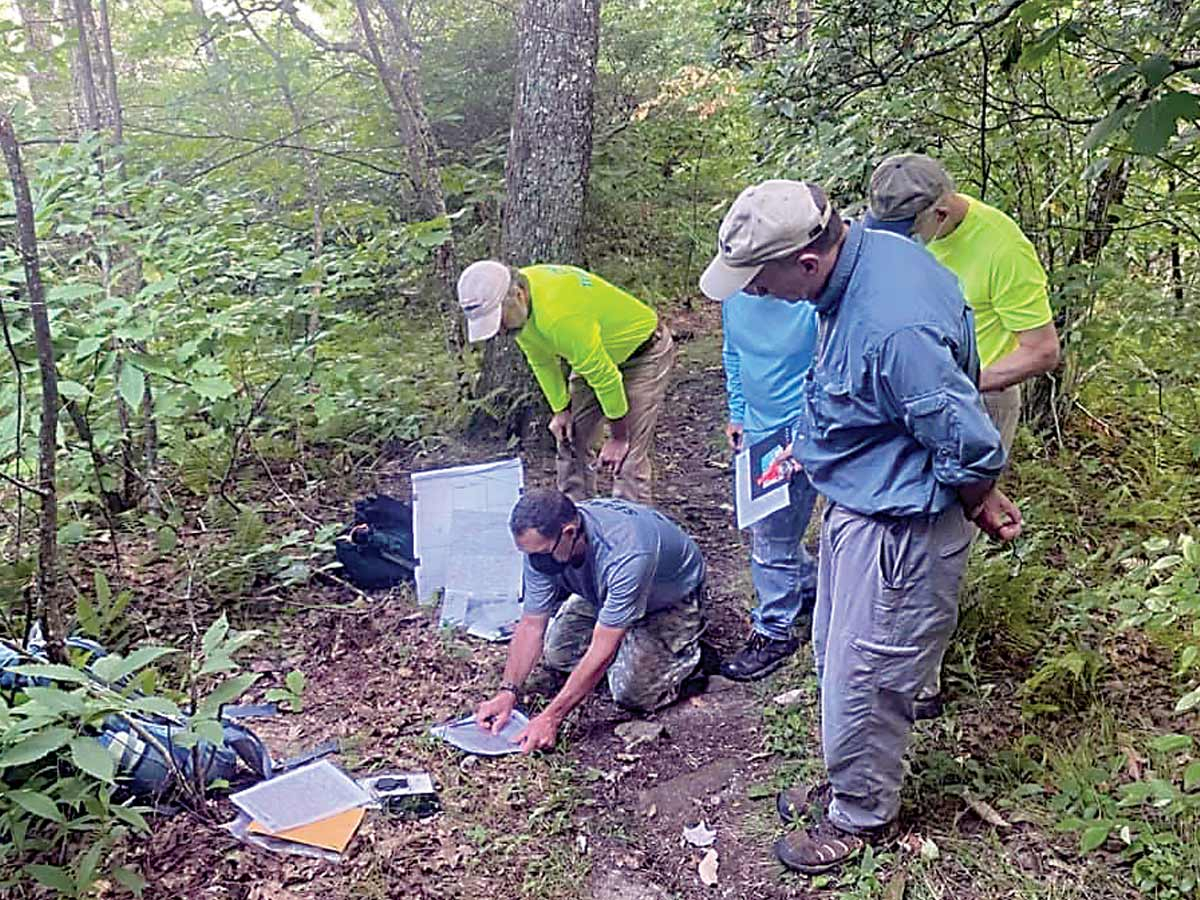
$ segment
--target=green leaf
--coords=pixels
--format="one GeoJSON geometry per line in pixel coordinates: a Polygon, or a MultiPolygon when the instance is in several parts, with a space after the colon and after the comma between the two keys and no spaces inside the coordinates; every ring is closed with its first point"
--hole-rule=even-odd
{"type": "Polygon", "coordinates": [[[18,766],[34,762],[61,748],[72,738],[73,732],[65,728],[57,727],[40,731],[22,739],[20,743],[10,747],[0,756],[0,768],[18,766]]]}
{"type": "Polygon", "coordinates": [[[78,360],[83,360],[93,355],[100,350],[103,344],[103,339],[98,337],[85,337],[78,341],[75,348],[75,358],[78,360]]]}
{"type": "Polygon", "coordinates": [[[100,285],[81,282],[51,287],[47,294],[46,299],[48,304],[55,304],[87,297],[104,291],[100,285]]]}
{"type": "Polygon", "coordinates": [[[1183,778],[1185,791],[1191,791],[1197,787],[1200,787],[1200,759],[1189,764],[1184,772],[1183,778]]]}
{"type": "Polygon", "coordinates": [[[30,790],[14,790],[5,794],[8,798],[27,811],[44,819],[60,823],[64,820],[56,804],[50,797],[43,793],[30,790]]]}
{"type": "Polygon", "coordinates": [[[1149,747],[1153,750],[1161,753],[1168,754],[1190,749],[1193,744],[1193,739],[1189,735],[1173,733],[1159,736],[1149,742],[1149,747]]]}
{"type": "Polygon", "coordinates": [[[102,679],[109,682],[118,682],[161,657],[178,651],[172,648],[157,646],[146,646],[136,650],[127,657],[114,654],[99,659],[92,666],[93,672],[102,679]]]}
{"type": "Polygon", "coordinates": [[[60,395],[68,399],[75,400],[86,398],[90,393],[85,386],[77,382],[69,380],[60,380],[57,384],[60,395]]]}
{"type": "Polygon", "coordinates": [[[286,676],[285,681],[286,687],[294,694],[299,694],[303,692],[306,682],[306,678],[303,672],[299,670],[293,670],[286,676]]]}
{"type": "Polygon", "coordinates": [[[136,352],[128,354],[127,360],[132,362],[139,368],[148,373],[171,377],[175,375],[175,369],[163,358],[144,353],[136,352]]]}
{"type": "Polygon", "coordinates": [[[1177,673],[1180,676],[1186,674],[1195,663],[1200,655],[1200,646],[1194,645],[1190,645],[1184,649],[1180,655],[1179,667],[1177,673]]]}
{"type": "Polygon", "coordinates": [[[178,280],[177,276],[171,276],[145,285],[138,294],[138,300],[144,300],[149,299],[167,292],[177,286],[178,280]]]}
{"type": "Polygon", "coordinates": [[[1120,104],[1092,127],[1085,138],[1084,143],[1085,148],[1091,150],[1103,145],[1117,130],[1123,127],[1130,113],[1130,107],[1126,104],[1120,104]]]}
{"type": "Polygon", "coordinates": [[[202,651],[205,656],[211,653],[221,644],[229,630],[228,620],[224,612],[220,617],[213,622],[206,631],[202,639],[202,651]]]}
{"type": "Polygon", "coordinates": [[[1079,40],[1082,35],[1080,27],[1070,20],[1046,29],[1031,42],[1025,45],[1018,61],[1019,66],[1026,69],[1035,68],[1056,49],[1060,41],[1070,41],[1079,40]]]}
{"type": "Polygon", "coordinates": [[[88,736],[78,736],[70,742],[72,760],[79,769],[106,783],[112,783],[114,778],[114,762],[112,757],[96,738],[88,736]]]}
{"type": "Polygon", "coordinates": [[[140,711],[172,718],[181,718],[183,714],[177,705],[167,698],[159,696],[147,696],[134,699],[131,706],[140,711]]]}
{"type": "Polygon", "coordinates": [[[224,377],[216,376],[200,377],[192,382],[190,386],[198,395],[207,400],[217,400],[229,398],[235,393],[235,386],[224,377]]]}
{"type": "Polygon", "coordinates": [[[256,673],[244,673],[225,680],[204,698],[199,707],[198,714],[201,718],[215,718],[221,706],[237,699],[257,681],[260,676],[256,673]]]}
{"type": "Polygon", "coordinates": [[[140,409],[145,389],[145,377],[143,372],[129,361],[125,361],[122,366],[118,386],[118,391],[122,399],[131,407],[135,409],[140,409]]]}
{"type": "Polygon", "coordinates": [[[1098,823],[1087,828],[1082,833],[1080,841],[1080,854],[1086,854],[1100,847],[1108,838],[1112,827],[1111,823],[1098,823]]]}
{"type": "Polygon", "coordinates": [[[97,604],[102,607],[107,605],[111,598],[111,589],[106,576],[101,569],[95,569],[93,579],[97,604]]]}
{"type": "Polygon", "coordinates": [[[26,696],[52,714],[65,714],[73,716],[81,716],[85,715],[86,705],[83,697],[76,693],[70,693],[58,687],[42,687],[32,686],[24,689],[26,696]]]}
{"type": "Polygon", "coordinates": [[[1179,714],[1188,712],[1200,705],[1200,685],[1198,687],[1181,697],[1175,707],[1174,712],[1179,714]]]}
{"type": "Polygon", "coordinates": [[[34,678],[45,678],[57,681],[80,684],[87,684],[92,681],[84,672],[73,667],[60,664],[42,664],[38,663],[12,667],[7,670],[16,674],[34,678]]]}
{"type": "Polygon", "coordinates": [[[137,872],[127,867],[122,866],[114,869],[112,874],[117,881],[137,898],[141,898],[147,885],[146,880],[137,872]]]}
{"type": "Polygon", "coordinates": [[[1131,142],[1134,152],[1145,155],[1154,155],[1164,150],[1176,133],[1178,119],[1194,120],[1200,118],[1200,96],[1180,91],[1172,91],[1162,95],[1144,108],[1137,118],[1131,131],[1131,142]]]}
{"type": "Polygon", "coordinates": [[[156,531],[156,545],[159,552],[165,554],[171,553],[178,546],[178,536],[176,531],[171,525],[163,525],[156,531]]]}
{"type": "Polygon", "coordinates": [[[1155,54],[1143,60],[1137,67],[1149,87],[1157,87],[1173,72],[1173,65],[1170,58],[1162,54],[1155,54]]]}
{"type": "Polygon", "coordinates": [[[144,833],[148,833],[150,831],[148,824],[138,809],[129,806],[119,805],[115,805],[110,808],[110,812],[119,819],[123,821],[144,833]]]}
{"type": "Polygon", "coordinates": [[[70,877],[69,871],[64,867],[42,864],[31,864],[24,867],[25,871],[40,883],[48,887],[68,896],[76,896],[75,881],[70,877]]]}

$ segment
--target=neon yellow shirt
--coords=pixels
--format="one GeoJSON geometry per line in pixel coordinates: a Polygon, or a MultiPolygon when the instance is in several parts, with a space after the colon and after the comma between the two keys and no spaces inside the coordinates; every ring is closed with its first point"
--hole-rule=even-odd
{"type": "Polygon", "coordinates": [[[529,318],[516,337],[553,412],[565,410],[571,400],[560,360],[564,359],[592,389],[606,418],[613,420],[623,417],[629,410],[619,366],[656,330],[658,319],[656,312],[629,294],[590,273],[572,266],[534,265],[519,270],[529,281],[531,298],[529,318]]]}
{"type": "Polygon", "coordinates": [[[1047,276],[1032,244],[1012,219],[1003,212],[976,199],[960,194],[968,201],[969,207],[965,217],[950,234],[928,244],[928,248],[938,261],[957,275],[966,299],[974,311],[977,342],[981,365],[985,368],[1018,348],[1017,333],[1041,327],[1053,321],[1047,291],[1047,276]]]}

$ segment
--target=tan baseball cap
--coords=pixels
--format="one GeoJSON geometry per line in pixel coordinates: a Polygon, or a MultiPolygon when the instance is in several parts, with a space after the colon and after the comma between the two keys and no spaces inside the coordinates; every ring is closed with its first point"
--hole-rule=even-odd
{"type": "Polygon", "coordinates": [[[508,266],[496,260],[480,260],[469,265],[462,273],[458,281],[457,292],[460,305],[467,319],[469,342],[475,342],[490,339],[498,333],[501,323],[503,302],[511,285],[511,274],[508,266]]]}
{"type": "Polygon", "coordinates": [[[871,178],[869,195],[870,211],[864,220],[867,227],[899,231],[908,234],[911,230],[915,217],[938,201],[942,196],[955,190],[954,180],[940,162],[923,154],[901,154],[889,157],[877,166],[871,178]]]}
{"type": "Polygon", "coordinates": [[[743,289],[751,282],[767,262],[786,256],[811,244],[824,230],[830,219],[832,204],[828,203],[822,212],[807,183],[788,180],[769,180],[745,189],[734,202],[721,224],[718,235],[718,252],[701,277],[700,288],[710,299],[723,300],[743,289]]]}

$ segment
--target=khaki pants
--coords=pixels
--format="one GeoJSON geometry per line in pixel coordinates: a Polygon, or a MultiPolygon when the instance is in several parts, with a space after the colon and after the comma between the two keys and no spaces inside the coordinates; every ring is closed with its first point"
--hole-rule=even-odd
{"type": "Polygon", "coordinates": [[[1012,385],[999,391],[986,392],[982,394],[985,408],[1001,436],[1002,444],[1007,454],[1011,452],[1019,422],[1021,405],[1020,385],[1012,385]]]}
{"type": "MultiPolygon", "coordinates": [[[[661,321],[644,351],[619,366],[629,407],[626,419],[630,444],[628,456],[614,477],[613,496],[644,504],[652,503],[652,454],[654,429],[669,383],[677,352],[670,330],[661,321]]],[[[571,441],[558,443],[556,454],[557,487],[578,503],[594,496],[596,491],[596,444],[604,417],[593,391],[583,379],[572,373],[569,380],[572,420],[571,441]]]]}

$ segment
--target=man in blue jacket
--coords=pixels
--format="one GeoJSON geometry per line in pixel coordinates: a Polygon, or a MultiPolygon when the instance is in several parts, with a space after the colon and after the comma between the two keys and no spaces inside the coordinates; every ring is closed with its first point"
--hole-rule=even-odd
{"type": "Polygon", "coordinates": [[[806,377],[792,448],[816,488],[830,501],[822,521],[813,641],[820,690],[823,751],[828,780],[784,791],[777,805],[786,822],[806,816],[809,827],[790,832],[776,843],[776,855],[790,868],[813,874],[836,867],[885,832],[898,814],[902,767],[914,717],[914,697],[937,665],[956,623],[959,588],[973,535],[971,521],[994,538],[1009,541],[1021,532],[1021,513],[994,485],[1006,464],[1000,436],[984,409],[976,386],[979,368],[972,318],[955,277],[918,245],[898,236],[843,222],[819,185],[778,180],[749,187],[737,198],[719,229],[718,253],[701,278],[702,291],[721,300],[741,290],[789,303],[810,302],[818,314],[819,342],[806,377]]]}
{"type": "MultiPolygon", "coordinates": [[[[765,439],[793,422],[817,334],[815,309],[809,304],[785,304],[739,291],[722,303],[723,353],[729,415],[726,434],[734,452],[765,439]]],[[[815,599],[816,567],[802,542],[817,495],[806,477],[798,474],[789,486],[790,504],[752,525],[750,570],[758,602],[751,613],[752,633],[744,648],[721,664],[721,674],[735,681],[761,679],[779,667],[800,645],[792,629],[799,619],[801,628],[810,631],[812,606],[815,599]]]]}

